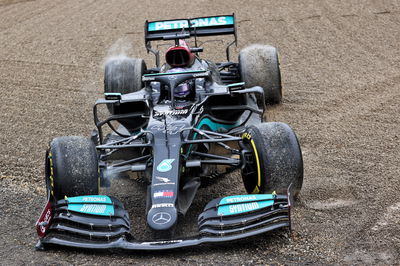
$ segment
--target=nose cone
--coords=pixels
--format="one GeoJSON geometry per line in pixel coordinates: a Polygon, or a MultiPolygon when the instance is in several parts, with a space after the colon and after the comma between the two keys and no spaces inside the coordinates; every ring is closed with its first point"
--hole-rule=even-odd
{"type": "Polygon", "coordinates": [[[162,231],[171,229],[176,223],[177,221],[177,211],[175,207],[159,207],[157,206],[162,206],[162,204],[157,204],[152,207],[148,213],[147,218],[147,222],[151,229],[162,231]]]}

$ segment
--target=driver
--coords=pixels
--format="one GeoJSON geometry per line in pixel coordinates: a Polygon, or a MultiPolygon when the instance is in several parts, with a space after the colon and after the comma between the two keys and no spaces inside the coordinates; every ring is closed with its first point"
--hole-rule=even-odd
{"type": "MultiPolygon", "coordinates": [[[[174,88],[174,98],[179,101],[186,101],[191,100],[194,98],[195,90],[195,85],[194,80],[186,80],[174,88]]],[[[182,72],[190,70],[191,69],[179,68],[172,68],[168,70],[165,72],[168,73],[182,72]]]]}
{"type": "MultiPolygon", "coordinates": [[[[183,40],[179,40],[179,45],[173,46],[168,49],[165,56],[166,64],[162,68],[160,72],[169,73],[182,72],[194,70],[198,70],[203,69],[203,67],[191,51],[187,43],[183,40]]],[[[195,84],[194,80],[188,80],[175,87],[174,92],[174,97],[177,102],[182,102],[193,101],[195,96],[195,84]]]]}
{"type": "MultiPolygon", "coordinates": [[[[173,46],[168,49],[165,55],[166,64],[163,65],[160,70],[161,73],[170,73],[190,71],[197,70],[204,70],[208,69],[208,65],[203,62],[204,61],[198,59],[185,41],[181,39],[178,45],[173,46]]],[[[196,90],[196,84],[195,79],[190,79],[176,86],[173,91],[175,102],[177,102],[179,106],[186,106],[195,100],[196,90]]]]}

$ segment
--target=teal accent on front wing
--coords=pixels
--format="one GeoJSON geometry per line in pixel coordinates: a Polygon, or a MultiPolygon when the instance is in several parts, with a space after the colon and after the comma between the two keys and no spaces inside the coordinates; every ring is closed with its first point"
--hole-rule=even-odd
{"type": "Polygon", "coordinates": [[[68,204],[68,210],[92,215],[111,216],[115,215],[114,214],[114,207],[113,205],[101,204],[68,204]]]}
{"type": "Polygon", "coordinates": [[[239,203],[252,202],[257,201],[274,200],[276,196],[272,194],[253,194],[251,195],[241,195],[229,196],[225,197],[220,200],[219,205],[232,204],[239,203]]]}
{"type": "Polygon", "coordinates": [[[83,196],[71,197],[67,198],[68,203],[97,203],[112,204],[110,197],[103,195],[85,195],[87,196],[83,196]]]}
{"type": "Polygon", "coordinates": [[[267,201],[258,201],[252,202],[240,203],[225,205],[218,207],[218,215],[221,216],[226,216],[239,214],[253,211],[268,207],[273,205],[274,204],[274,200],[269,200],[267,201]]]}
{"type": "Polygon", "coordinates": [[[113,216],[115,212],[113,204],[111,200],[108,196],[100,195],[90,195],[88,196],[82,196],[67,198],[68,206],[68,210],[71,211],[88,214],[92,215],[109,216],[113,216]]]}

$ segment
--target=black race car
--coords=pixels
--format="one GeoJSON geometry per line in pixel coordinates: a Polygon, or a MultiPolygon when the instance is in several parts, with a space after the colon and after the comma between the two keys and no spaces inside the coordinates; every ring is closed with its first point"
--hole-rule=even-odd
{"type": "Polygon", "coordinates": [[[48,201],[36,225],[40,239],[36,247],[42,249],[50,245],[102,249],[116,248],[132,250],[155,250],[176,248],[214,242],[230,241],[259,234],[279,228],[291,226],[290,217],[291,198],[299,193],[303,179],[303,166],[301,150],[295,133],[284,123],[264,122],[263,115],[266,104],[280,103],[282,95],[278,56],[275,47],[263,45],[253,45],[241,51],[238,64],[229,60],[229,47],[237,42],[234,15],[145,22],[145,40],[147,51],[156,54],[156,67],[148,69],[142,59],[120,58],[109,61],[105,67],[105,98],[97,101],[94,106],[94,118],[96,129],[89,138],[79,137],[59,137],[52,140],[46,154],[46,183],[48,194],[48,201]],[[148,241],[138,241],[130,231],[130,220],[122,202],[111,196],[99,195],[99,186],[108,186],[110,178],[133,173],[148,186],[146,200],[147,225],[154,231],[155,239],[148,241]],[[235,170],[240,170],[247,195],[234,195],[212,200],[198,216],[198,236],[181,239],[175,238],[173,233],[179,219],[183,219],[200,186],[212,182],[216,176],[223,176],[235,170]],[[199,58],[199,54],[204,50],[196,44],[199,37],[225,34],[234,36],[234,40],[226,47],[227,62],[216,63],[199,58]],[[166,53],[166,63],[160,66],[159,52],[151,47],[151,42],[162,40],[174,42],[166,53]],[[110,114],[100,119],[99,111],[102,107],[110,114]],[[189,47],[186,40],[194,37],[195,47],[189,47]]]}

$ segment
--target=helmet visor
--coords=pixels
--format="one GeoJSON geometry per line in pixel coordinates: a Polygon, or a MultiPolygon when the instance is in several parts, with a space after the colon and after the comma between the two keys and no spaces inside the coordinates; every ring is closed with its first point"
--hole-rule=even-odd
{"type": "Polygon", "coordinates": [[[183,82],[174,89],[174,97],[181,98],[186,97],[190,92],[190,84],[187,82],[183,82]]]}

